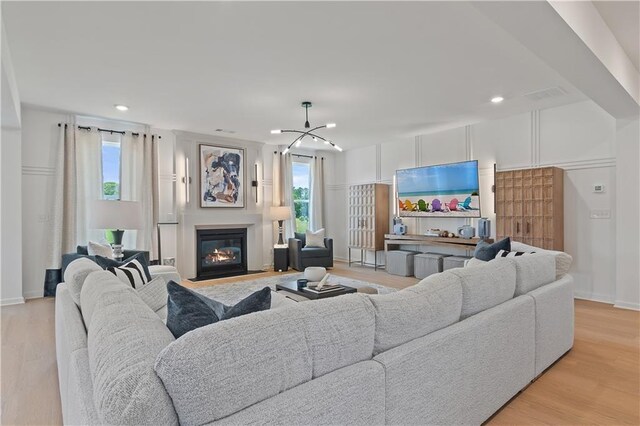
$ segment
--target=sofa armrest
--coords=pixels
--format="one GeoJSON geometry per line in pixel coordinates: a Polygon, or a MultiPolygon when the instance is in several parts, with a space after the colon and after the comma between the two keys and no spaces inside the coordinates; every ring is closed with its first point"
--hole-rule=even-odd
{"type": "Polygon", "coordinates": [[[301,239],[289,238],[288,242],[289,250],[289,265],[295,269],[300,271],[301,265],[300,263],[301,259],[301,252],[303,247],[301,239]]]}
{"type": "Polygon", "coordinates": [[[331,254],[332,259],[333,257],[333,239],[331,238],[324,238],[324,241],[325,247],[329,249],[331,254]]]}
{"type": "Polygon", "coordinates": [[[95,261],[95,256],[91,256],[82,254],[74,253],[68,253],[62,255],[61,270],[61,274],[63,281],[64,279],[64,274],[69,264],[75,260],[82,258],[88,258],[93,261],[95,261]]]}
{"type": "Polygon", "coordinates": [[[171,280],[175,281],[176,283],[180,284],[182,280],[176,268],[172,266],[166,265],[152,265],[148,267],[150,274],[153,278],[160,276],[164,278],[167,283],[171,280]]]}

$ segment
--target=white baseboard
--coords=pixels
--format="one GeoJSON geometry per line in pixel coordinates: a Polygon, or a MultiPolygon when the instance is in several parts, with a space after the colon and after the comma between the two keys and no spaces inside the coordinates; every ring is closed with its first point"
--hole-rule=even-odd
{"type": "Polygon", "coordinates": [[[29,291],[31,292],[27,292],[23,293],[24,298],[27,299],[41,298],[44,297],[43,292],[44,291],[29,291]]]}
{"type": "Polygon", "coordinates": [[[5,306],[25,303],[25,299],[23,297],[19,297],[17,298],[0,299],[0,306],[5,306]]]}
{"type": "Polygon", "coordinates": [[[574,293],[574,298],[609,304],[613,304],[615,302],[611,296],[602,294],[582,292],[576,291],[574,293]]]}
{"type": "Polygon", "coordinates": [[[631,310],[640,311],[640,304],[638,303],[632,303],[621,301],[617,301],[613,304],[615,308],[626,309],[631,310]]]}

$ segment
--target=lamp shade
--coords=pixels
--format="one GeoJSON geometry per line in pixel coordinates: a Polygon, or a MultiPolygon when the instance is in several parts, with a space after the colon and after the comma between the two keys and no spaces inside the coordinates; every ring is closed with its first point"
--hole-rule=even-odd
{"type": "Polygon", "coordinates": [[[140,202],[128,201],[102,200],[97,200],[92,204],[92,209],[90,213],[88,222],[91,229],[113,229],[130,230],[143,228],[142,213],[142,206],[140,202]]]}
{"type": "Polygon", "coordinates": [[[292,215],[291,212],[291,207],[289,206],[272,206],[270,209],[270,215],[272,220],[286,220],[290,219],[292,215]]]}

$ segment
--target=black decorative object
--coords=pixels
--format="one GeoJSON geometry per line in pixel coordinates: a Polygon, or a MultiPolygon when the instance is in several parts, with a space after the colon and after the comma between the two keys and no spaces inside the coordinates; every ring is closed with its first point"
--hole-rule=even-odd
{"type": "Polygon", "coordinates": [[[271,134],[294,133],[299,134],[283,152],[283,155],[289,152],[293,146],[299,147],[305,137],[309,136],[315,141],[321,140],[326,144],[331,146],[338,151],[343,151],[340,147],[331,141],[314,133],[316,131],[323,128],[332,128],[337,125],[334,123],[330,123],[312,128],[309,122],[308,109],[312,107],[312,102],[308,101],[305,101],[300,104],[305,110],[305,117],[304,130],[284,129],[271,130],[271,134]]]}

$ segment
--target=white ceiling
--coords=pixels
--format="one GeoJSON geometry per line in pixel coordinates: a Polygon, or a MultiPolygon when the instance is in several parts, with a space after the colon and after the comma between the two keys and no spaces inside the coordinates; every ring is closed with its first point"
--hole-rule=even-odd
{"type": "Polygon", "coordinates": [[[314,101],[309,117],[312,125],[335,121],[339,126],[321,133],[346,148],[385,142],[481,120],[584,99],[583,95],[517,41],[466,2],[350,2],[346,3],[294,2],[184,2],[2,2],[2,8],[22,102],[86,114],[151,124],[156,127],[213,134],[219,128],[237,131],[234,137],[284,144],[293,139],[289,136],[269,134],[272,128],[302,128],[305,111],[298,105],[304,100],[314,101]],[[524,94],[561,85],[569,94],[540,101],[526,99],[524,94]],[[507,99],[500,105],[491,104],[488,99],[499,94],[507,99]],[[131,107],[127,113],[117,112],[112,105],[122,103],[131,107]]]}
{"type": "Polygon", "coordinates": [[[625,52],[637,70],[640,70],[640,2],[636,0],[634,1],[592,1],[601,16],[614,35],[625,52]]]}

